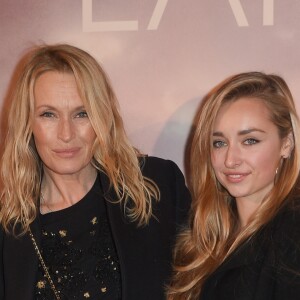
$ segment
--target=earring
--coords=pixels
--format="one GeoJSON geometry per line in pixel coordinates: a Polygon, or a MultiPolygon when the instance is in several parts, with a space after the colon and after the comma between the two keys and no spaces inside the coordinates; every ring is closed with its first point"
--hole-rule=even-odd
{"type": "Polygon", "coordinates": [[[277,179],[279,171],[282,165],[283,161],[285,158],[285,157],[283,154],[280,159],[279,165],[277,167],[275,171],[275,176],[274,181],[276,184],[278,177],[277,179]]]}

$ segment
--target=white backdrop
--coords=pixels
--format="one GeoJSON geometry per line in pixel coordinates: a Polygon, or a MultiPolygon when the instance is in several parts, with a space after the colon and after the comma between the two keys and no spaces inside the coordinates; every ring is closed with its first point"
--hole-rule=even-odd
{"type": "Polygon", "coordinates": [[[194,115],[202,99],[209,90],[223,79],[235,73],[255,70],[278,74],[284,77],[289,85],[295,98],[298,108],[300,108],[300,0],[294,0],[56,0],[0,0],[0,107],[4,116],[3,105],[15,66],[28,47],[42,42],[49,43],[69,43],[88,51],[104,66],[110,77],[118,97],[128,134],[134,145],[148,154],[172,159],[183,169],[183,160],[186,141],[194,115]]]}

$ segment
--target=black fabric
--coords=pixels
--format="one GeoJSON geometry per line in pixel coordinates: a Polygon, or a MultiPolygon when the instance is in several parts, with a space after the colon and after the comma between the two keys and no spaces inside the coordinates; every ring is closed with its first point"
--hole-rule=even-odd
{"type": "MultiPolygon", "coordinates": [[[[83,300],[87,299],[94,300],[117,300],[121,299],[121,288],[119,264],[107,217],[103,194],[100,187],[100,181],[98,177],[90,191],[78,202],[72,206],[65,209],[44,215],[40,215],[41,226],[42,230],[41,249],[42,255],[48,269],[50,275],[58,291],[62,300],[66,299],[83,300]]],[[[37,280],[35,287],[36,300],[53,300],[53,292],[40,263],[37,280]]]]}
{"type": "Polygon", "coordinates": [[[300,216],[299,199],[295,204],[285,208],[268,224],[249,240],[242,244],[237,250],[233,252],[215,272],[209,276],[204,285],[200,298],[202,300],[296,300],[300,299],[300,216]]]}
{"type": "MultiPolygon", "coordinates": [[[[112,202],[117,200],[115,194],[109,187],[109,182],[107,177],[104,173],[100,173],[100,180],[104,194],[108,218],[120,263],[122,289],[122,300],[156,300],[165,299],[164,288],[171,274],[171,257],[176,234],[186,220],[190,204],[190,196],[185,184],[183,176],[176,164],[170,161],[152,157],[147,157],[142,165],[143,175],[151,179],[158,185],[161,195],[160,202],[152,202],[154,215],[147,226],[139,227],[135,222],[131,222],[125,217],[121,205],[112,202]]],[[[27,235],[17,239],[9,235],[3,234],[0,229],[0,279],[0,300],[33,300],[38,268],[38,260],[30,240],[27,235]]],[[[39,244],[41,239],[40,222],[38,218],[30,227],[39,244]]]]}

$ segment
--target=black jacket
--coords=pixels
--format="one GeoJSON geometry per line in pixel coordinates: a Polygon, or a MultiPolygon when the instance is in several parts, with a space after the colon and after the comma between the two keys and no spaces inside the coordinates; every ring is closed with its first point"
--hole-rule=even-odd
{"type": "Polygon", "coordinates": [[[253,237],[242,245],[229,257],[224,262],[207,280],[204,286],[200,299],[203,300],[300,300],[300,216],[299,201],[297,200],[293,205],[285,208],[268,224],[263,228],[253,237]]]}
{"type": "MultiPolygon", "coordinates": [[[[153,203],[153,212],[155,217],[151,218],[149,225],[141,227],[125,218],[119,204],[114,204],[109,201],[106,203],[108,216],[120,263],[122,283],[122,300],[157,300],[164,299],[164,286],[171,274],[171,256],[176,233],[185,221],[190,204],[190,196],[185,184],[183,176],[179,169],[173,162],[152,157],[147,157],[142,167],[143,175],[152,179],[158,186],[162,197],[158,203],[153,203]]],[[[34,287],[36,280],[38,260],[29,236],[27,235],[17,239],[0,231],[0,300],[34,300],[34,287]]],[[[114,192],[109,189],[109,182],[107,176],[101,172],[100,179],[106,199],[116,199],[114,192]]],[[[38,218],[30,227],[39,244],[41,231],[38,218]]]]}

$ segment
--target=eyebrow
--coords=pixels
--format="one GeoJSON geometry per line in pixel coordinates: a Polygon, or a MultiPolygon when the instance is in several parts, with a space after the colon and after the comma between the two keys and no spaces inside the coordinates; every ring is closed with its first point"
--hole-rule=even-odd
{"type": "MultiPolygon", "coordinates": [[[[41,105],[36,107],[36,109],[40,109],[42,108],[44,109],[57,110],[57,108],[51,105],[43,104],[41,105]]],[[[80,106],[74,108],[73,111],[84,110],[85,110],[85,106],[84,105],[80,105],[80,106]]]]}
{"type": "MultiPolygon", "coordinates": [[[[243,136],[241,135],[246,135],[253,132],[258,132],[265,133],[265,131],[260,129],[255,128],[252,128],[248,129],[242,130],[238,132],[238,135],[243,136]]],[[[220,137],[224,137],[224,134],[222,132],[218,131],[214,132],[213,131],[213,136],[220,137]]]]}

